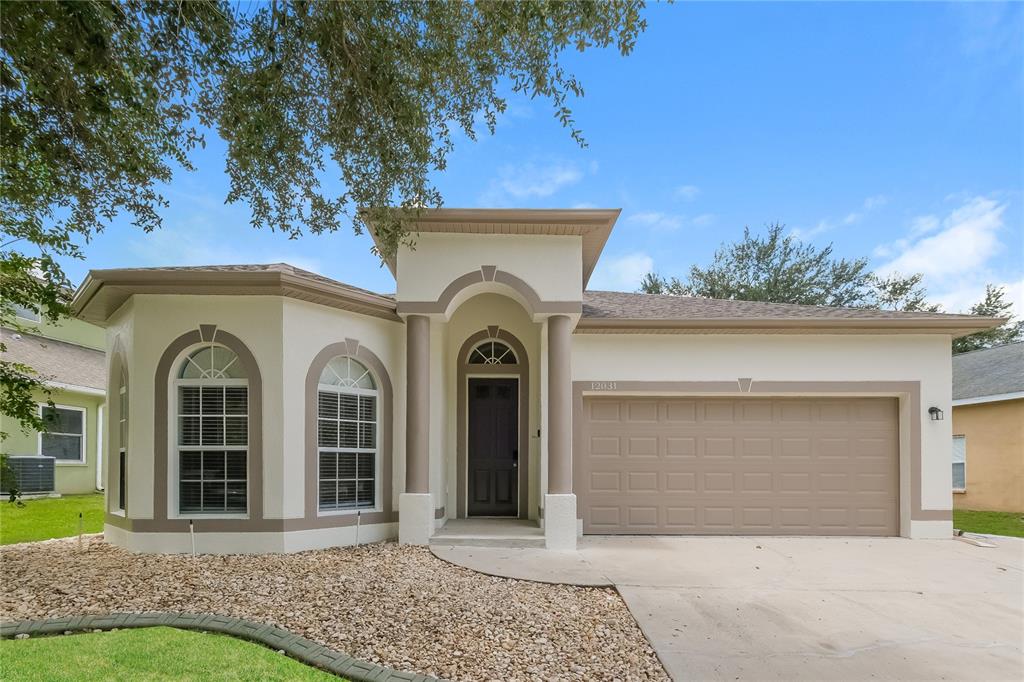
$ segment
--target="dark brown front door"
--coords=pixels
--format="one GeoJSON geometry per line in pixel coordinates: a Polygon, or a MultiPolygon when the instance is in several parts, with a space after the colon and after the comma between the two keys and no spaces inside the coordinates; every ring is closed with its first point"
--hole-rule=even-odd
{"type": "Polygon", "coordinates": [[[470,378],[468,382],[469,397],[468,404],[468,516],[516,516],[518,495],[518,379],[470,378]]]}

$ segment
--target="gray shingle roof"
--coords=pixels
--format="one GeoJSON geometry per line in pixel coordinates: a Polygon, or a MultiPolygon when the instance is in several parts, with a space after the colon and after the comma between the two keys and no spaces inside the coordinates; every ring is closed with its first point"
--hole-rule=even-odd
{"type": "Polygon", "coordinates": [[[1011,393],[1024,392],[1024,341],[997,347],[969,352],[953,356],[953,400],[983,397],[1011,393]]]}
{"type": "Polygon", "coordinates": [[[585,291],[583,298],[583,318],[662,320],[687,319],[761,319],[778,318],[801,319],[956,319],[975,320],[974,316],[919,312],[900,312],[863,308],[848,308],[701,298],[693,297],[604,291],[585,291]]]}
{"type": "Polygon", "coordinates": [[[7,348],[4,359],[9,361],[23,363],[35,369],[45,381],[54,381],[70,385],[104,390],[106,383],[106,368],[104,352],[73,344],[24,333],[15,332],[8,329],[1,329],[0,335],[7,348]]]}

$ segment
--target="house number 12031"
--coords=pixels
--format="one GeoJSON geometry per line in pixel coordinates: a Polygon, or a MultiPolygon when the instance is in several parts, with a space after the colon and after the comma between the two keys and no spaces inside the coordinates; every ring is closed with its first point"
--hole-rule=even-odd
{"type": "Polygon", "coordinates": [[[592,382],[591,386],[591,390],[602,390],[600,391],[616,390],[617,386],[617,382],[592,382]]]}

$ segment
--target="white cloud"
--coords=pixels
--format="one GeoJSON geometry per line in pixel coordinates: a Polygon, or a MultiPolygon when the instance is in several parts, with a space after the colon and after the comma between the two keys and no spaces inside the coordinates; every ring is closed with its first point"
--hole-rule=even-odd
{"type": "MultiPolygon", "coordinates": [[[[944,311],[954,313],[968,313],[971,306],[979,302],[984,298],[986,283],[978,281],[972,281],[949,287],[931,296],[930,299],[941,305],[944,311]]],[[[1024,315],[1024,278],[1015,281],[994,283],[998,286],[1006,289],[1006,300],[1013,303],[1012,313],[1018,318],[1024,315]]]]}
{"type": "Polygon", "coordinates": [[[683,223],[683,217],[659,212],[650,211],[633,214],[627,218],[627,222],[633,223],[661,230],[676,230],[682,227],[683,223]]]}
{"type": "Polygon", "coordinates": [[[790,235],[802,240],[808,240],[818,235],[832,230],[841,225],[850,226],[859,223],[868,213],[888,204],[888,197],[880,194],[867,197],[862,201],[860,209],[848,212],[841,220],[837,221],[830,218],[822,219],[814,227],[795,227],[790,230],[790,235]]]}
{"type": "Polygon", "coordinates": [[[693,201],[699,196],[701,192],[700,188],[694,185],[682,185],[675,190],[674,193],[675,198],[684,201],[693,201]]]}
{"type": "Polygon", "coordinates": [[[876,270],[882,273],[898,272],[905,273],[922,273],[929,278],[942,278],[975,271],[999,251],[998,233],[1004,225],[1003,216],[1007,205],[985,197],[975,197],[950,213],[941,223],[941,228],[937,228],[938,220],[928,216],[919,217],[912,223],[910,237],[876,248],[876,256],[891,258],[876,270]]]}
{"type": "Polygon", "coordinates": [[[646,274],[654,270],[654,261],[649,255],[643,252],[634,252],[615,257],[606,257],[599,262],[590,282],[590,288],[599,290],[604,289],[611,290],[634,291],[638,289],[641,281],[646,274]]]}
{"type": "Polygon", "coordinates": [[[790,235],[800,240],[806,241],[817,235],[834,229],[835,225],[830,221],[826,220],[822,220],[815,226],[811,228],[791,228],[790,235]]]}
{"type": "Polygon", "coordinates": [[[493,179],[481,199],[483,205],[506,205],[510,202],[549,197],[564,188],[580,181],[585,173],[574,163],[557,161],[546,164],[539,164],[531,162],[514,165],[506,165],[498,170],[498,177],[493,179]]]}
{"type": "Polygon", "coordinates": [[[870,211],[888,204],[888,197],[880,194],[872,196],[866,198],[863,203],[863,207],[865,211],[870,211]]]}
{"type": "Polygon", "coordinates": [[[716,220],[717,216],[711,213],[706,213],[695,216],[691,221],[695,226],[702,227],[708,226],[716,220]]]}

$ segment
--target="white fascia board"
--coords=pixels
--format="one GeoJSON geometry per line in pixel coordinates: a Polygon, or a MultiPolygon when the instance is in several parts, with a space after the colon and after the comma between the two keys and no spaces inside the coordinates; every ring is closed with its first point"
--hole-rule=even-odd
{"type": "Polygon", "coordinates": [[[1024,399],[1024,391],[1008,393],[952,400],[952,407],[960,406],[1004,401],[1020,399],[1024,399]]]}

